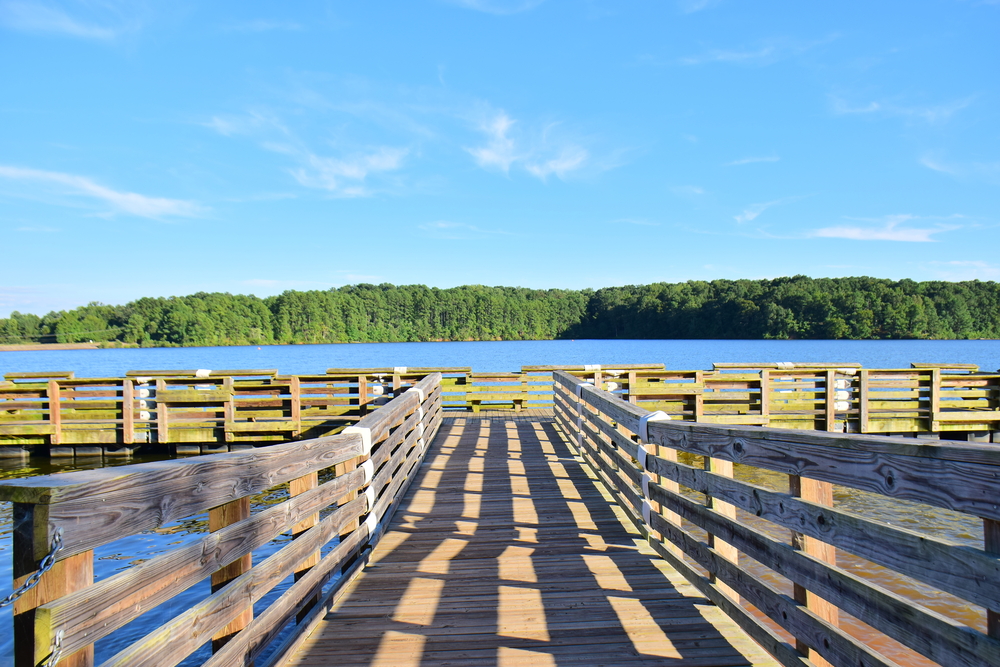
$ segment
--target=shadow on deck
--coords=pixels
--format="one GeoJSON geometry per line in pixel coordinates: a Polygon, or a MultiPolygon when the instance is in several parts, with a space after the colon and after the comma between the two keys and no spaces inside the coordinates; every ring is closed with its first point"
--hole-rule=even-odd
{"type": "Polygon", "coordinates": [[[549,415],[541,411],[518,413],[446,416],[421,472],[374,552],[371,564],[345,591],[336,607],[309,637],[289,664],[400,667],[408,665],[643,665],[724,666],[777,664],[729,619],[654,554],[599,481],[573,453],[549,415]]]}

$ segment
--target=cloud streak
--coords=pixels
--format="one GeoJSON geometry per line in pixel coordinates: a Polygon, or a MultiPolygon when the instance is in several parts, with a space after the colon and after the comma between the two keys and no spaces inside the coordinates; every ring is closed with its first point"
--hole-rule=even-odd
{"type": "Polygon", "coordinates": [[[700,54],[684,57],[676,61],[683,65],[691,66],[716,63],[756,65],[765,65],[773,63],[787,56],[798,55],[817,47],[835,40],[838,35],[832,35],[825,38],[811,41],[803,41],[782,39],[765,41],[755,48],[727,49],[711,49],[700,54]]]}
{"type": "Polygon", "coordinates": [[[515,165],[543,182],[553,175],[562,180],[566,180],[576,173],[586,168],[595,166],[588,150],[572,141],[553,137],[558,123],[551,123],[533,140],[522,133],[515,138],[517,121],[501,110],[488,113],[477,124],[477,129],[485,135],[486,141],[483,145],[464,148],[483,169],[498,170],[508,175],[515,165]]]}
{"type": "Polygon", "coordinates": [[[885,101],[872,101],[866,104],[858,105],[853,105],[842,98],[837,96],[830,96],[832,110],[835,115],[856,115],[879,114],[916,120],[931,124],[947,122],[953,116],[973,103],[977,97],[972,96],[944,104],[925,106],[908,106],[885,101]]]}
{"type": "Polygon", "coordinates": [[[812,232],[810,236],[820,238],[834,238],[861,241],[924,242],[937,242],[933,235],[958,229],[958,226],[952,225],[939,224],[933,227],[915,227],[905,226],[909,221],[921,219],[916,216],[905,214],[887,216],[880,221],[883,224],[876,226],[864,226],[846,225],[823,228],[812,232]]]}
{"type": "Polygon", "coordinates": [[[738,166],[755,163],[765,163],[776,162],[780,160],[780,157],[776,156],[764,156],[760,157],[749,157],[736,160],[727,163],[723,166],[738,166]]]}
{"type": "Polygon", "coordinates": [[[303,186],[321,189],[341,197],[359,197],[371,195],[372,191],[363,183],[370,174],[399,170],[409,150],[401,148],[381,147],[372,152],[353,155],[347,158],[339,158],[325,157],[307,152],[298,156],[306,163],[301,167],[290,170],[293,177],[303,186]]]}
{"type": "Polygon", "coordinates": [[[118,191],[102,185],[84,176],[5,165],[0,165],[0,178],[54,187],[64,193],[93,199],[111,207],[114,212],[155,219],[167,217],[195,217],[203,213],[203,208],[195,202],[148,196],[135,193],[118,191]]]}
{"type": "Polygon", "coordinates": [[[495,15],[510,15],[531,10],[540,5],[545,0],[446,0],[451,4],[465,8],[495,15]]]}
{"type": "Polygon", "coordinates": [[[138,27],[136,22],[123,21],[119,16],[114,27],[86,21],[75,17],[63,10],[45,3],[20,0],[2,0],[0,4],[0,24],[11,29],[25,32],[59,34],[78,38],[107,41],[115,38],[125,31],[138,27]]]}
{"type": "Polygon", "coordinates": [[[743,210],[743,212],[733,217],[739,225],[752,221],[758,217],[766,210],[776,205],[781,204],[785,199],[768,202],[752,204],[743,210]]]}

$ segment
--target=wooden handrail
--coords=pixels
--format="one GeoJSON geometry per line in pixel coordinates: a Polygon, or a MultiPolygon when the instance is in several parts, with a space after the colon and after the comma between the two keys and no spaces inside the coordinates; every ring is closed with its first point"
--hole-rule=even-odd
{"type": "MultiPolygon", "coordinates": [[[[0,456],[24,456],[27,447],[48,447],[52,456],[130,455],[137,446],[156,445],[166,452],[205,454],[265,442],[283,442],[332,434],[363,417],[431,372],[431,368],[330,369],[330,373],[315,375],[280,375],[272,370],[225,371],[131,371],[125,378],[71,378],[65,372],[0,381],[0,456]]],[[[880,434],[910,433],[935,437],[945,432],[957,432],[985,442],[1000,432],[1000,373],[977,372],[960,364],[913,364],[919,368],[865,369],[853,364],[717,364],[718,370],[666,370],[654,364],[567,366],[571,375],[592,381],[628,402],[651,411],[664,410],[683,420],[720,424],[880,434]]],[[[474,373],[463,367],[441,368],[445,408],[463,410],[552,408],[553,393],[550,367],[527,366],[514,373],[474,373]]]]}
{"type": "Polygon", "coordinates": [[[1000,447],[976,444],[675,421],[647,421],[647,445],[635,441],[643,419],[650,412],[565,372],[556,372],[556,420],[645,533],[650,534],[653,548],[785,665],[801,665],[805,655],[785,642],[744,607],[748,602],[797,639],[815,662],[837,665],[896,665],[813,610],[811,598],[798,601],[704,542],[687,527],[692,524],[808,591],[941,665],[1000,665],[1000,631],[997,621],[1000,604],[1000,530],[1000,447]],[[960,544],[928,534],[877,521],[848,511],[768,489],[702,467],[678,462],[676,451],[814,480],[850,487],[890,498],[932,505],[962,513],[983,523],[985,549],[960,544]],[[852,554],[985,609],[982,633],[931,609],[774,538],[757,523],[713,507],[713,499],[823,544],[852,554]],[[680,488],[704,494],[706,502],[696,501],[680,488]],[[688,559],[706,569],[712,576],[704,577],[688,559]],[[636,463],[642,455],[645,468],[636,463]]]}
{"type": "Polygon", "coordinates": [[[22,630],[16,637],[16,666],[36,665],[49,654],[57,637],[65,658],[59,665],[92,664],[92,644],[156,606],[212,575],[216,590],[200,603],[121,651],[104,665],[175,665],[207,641],[216,637],[214,665],[249,664],[288,621],[323,603],[342,582],[324,593],[323,587],[375,542],[423,458],[426,446],[441,422],[441,374],[431,373],[343,434],[245,451],[0,482],[0,500],[13,501],[17,525],[14,538],[15,576],[22,579],[36,569],[58,532],[64,545],[52,571],[45,573],[37,589],[56,593],[19,599],[14,620],[22,630]],[[60,584],[62,564],[92,563],[93,549],[139,532],[154,529],[210,510],[217,513],[212,533],[76,591],[60,584]],[[251,496],[291,482],[294,492],[286,501],[252,512],[224,509],[247,503],[251,496]],[[259,618],[252,618],[252,605],[293,571],[299,573],[296,582],[259,618]],[[249,563],[251,552],[290,530],[297,537],[261,563],[249,563]],[[310,482],[319,471],[343,469],[320,485],[310,482]],[[340,536],[340,543],[317,562],[315,556],[331,539],[340,536]],[[320,520],[309,520],[340,501],[340,506],[320,520]]]}

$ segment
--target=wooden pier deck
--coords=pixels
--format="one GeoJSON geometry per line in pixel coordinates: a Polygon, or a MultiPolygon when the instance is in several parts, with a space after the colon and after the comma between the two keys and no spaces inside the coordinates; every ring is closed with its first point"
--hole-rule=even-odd
{"type": "Polygon", "coordinates": [[[300,646],[288,665],[317,665],[402,667],[408,665],[661,665],[696,666],[777,665],[771,657],[654,552],[594,474],[573,451],[555,425],[551,410],[528,410],[517,414],[494,412],[445,417],[420,472],[361,574],[343,590],[332,610],[300,646]]]}

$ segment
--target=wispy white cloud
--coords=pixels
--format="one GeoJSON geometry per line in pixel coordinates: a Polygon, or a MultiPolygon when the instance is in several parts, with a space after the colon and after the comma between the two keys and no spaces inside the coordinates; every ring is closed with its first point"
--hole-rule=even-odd
{"type": "Polygon", "coordinates": [[[33,33],[60,34],[79,38],[99,40],[111,40],[124,33],[138,28],[140,23],[134,16],[130,16],[115,3],[84,3],[79,9],[84,12],[100,14],[100,20],[84,19],[70,14],[64,7],[54,6],[54,3],[34,2],[27,0],[1,0],[0,5],[0,24],[10,29],[33,33]]]}
{"type": "Polygon", "coordinates": [[[588,152],[583,148],[576,146],[566,146],[557,157],[536,163],[528,163],[524,166],[529,172],[544,181],[549,175],[554,174],[560,179],[564,179],[572,172],[581,168],[588,158],[588,152]]]}
{"type": "Polygon", "coordinates": [[[678,8],[682,13],[689,14],[698,12],[709,8],[719,4],[720,0],[678,0],[677,3],[678,8]]]}
{"type": "Polygon", "coordinates": [[[521,132],[515,139],[516,121],[503,110],[495,111],[490,110],[486,113],[480,113],[477,129],[486,136],[486,144],[465,149],[475,160],[478,165],[486,169],[497,169],[507,174],[515,164],[544,182],[551,174],[564,180],[585,168],[591,168],[599,170],[616,166],[610,161],[605,165],[599,165],[592,159],[589,151],[571,139],[559,135],[556,131],[559,123],[551,123],[538,133],[521,132]]]}
{"type": "Polygon", "coordinates": [[[769,59],[775,55],[776,49],[772,46],[766,46],[753,50],[724,50],[714,49],[698,55],[685,57],[680,60],[683,65],[696,65],[714,62],[731,63],[757,62],[769,59]]]}
{"type": "Polygon", "coordinates": [[[204,212],[203,206],[190,201],[147,196],[135,193],[118,191],[99,184],[87,177],[71,174],[4,165],[0,165],[0,178],[53,187],[65,194],[89,198],[110,206],[113,213],[121,213],[148,218],[185,217],[195,217],[204,212]]]}
{"type": "Polygon", "coordinates": [[[774,206],[782,203],[787,200],[782,199],[768,202],[752,204],[744,209],[743,212],[733,217],[739,225],[752,221],[762,214],[766,210],[774,206]]]}
{"type": "Polygon", "coordinates": [[[253,110],[241,115],[217,115],[201,124],[227,137],[238,136],[252,137],[265,150],[291,157],[299,165],[286,169],[299,184],[305,187],[323,190],[335,196],[348,198],[370,196],[377,190],[365,182],[371,176],[399,170],[410,151],[407,147],[377,146],[347,150],[340,156],[322,155],[297,137],[293,131],[276,115],[266,111],[253,110]]]}
{"type": "Polygon", "coordinates": [[[833,113],[837,115],[855,115],[878,114],[905,118],[933,124],[947,121],[957,113],[971,105],[976,100],[975,95],[948,103],[935,105],[907,105],[889,101],[871,101],[867,103],[853,104],[836,95],[831,95],[830,100],[833,113]]]}
{"type": "Polygon", "coordinates": [[[509,232],[501,230],[487,230],[471,224],[447,221],[434,221],[418,225],[418,228],[435,238],[450,240],[466,240],[483,238],[500,235],[509,235],[509,232]]]}
{"type": "Polygon", "coordinates": [[[225,27],[225,30],[232,32],[238,32],[255,33],[275,31],[298,31],[303,29],[302,25],[296,22],[292,21],[261,19],[231,24],[225,27]]]}
{"type": "Polygon", "coordinates": [[[530,10],[540,5],[545,0],[445,0],[450,4],[457,5],[465,8],[496,15],[510,15],[530,10]]]}
{"type": "Polygon", "coordinates": [[[957,170],[951,165],[947,165],[928,155],[924,155],[919,159],[919,163],[923,166],[934,171],[951,174],[956,174],[957,170]]]}
{"type": "Polygon", "coordinates": [[[705,194],[706,191],[701,187],[692,185],[682,185],[678,186],[673,186],[669,189],[676,195],[685,196],[699,196],[705,194]]]}
{"type": "Polygon", "coordinates": [[[918,159],[919,164],[931,170],[961,178],[982,179],[992,183],[1000,183],[1000,162],[946,162],[929,154],[925,154],[918,159]]]}
{"type": "Polygon", "coordinates": [[[755,163],[761,163],[776,162],[780,160],[779,156],[771,155],[773,156],[749,157],[740,159],[725,163],[725,166],[737,166],[755,163]]]}
{"type": "MultiPolygon", "coordinates": [[[[880,219],[859,219],[866,222],[872,222],[878,224],[864,226],[848,225],[836,226],[819,229],[812,232],[809,236],[823,238],[836,238],[863,241],[928,242],[933,242],[938,240],[932,237],[937,234],[957,229],[961,226],[939,223],[931,227],[916,227],[907,225],[910,221],[928,219],[907,214],[888,215],[880,219]]],[[[955,215],[948,218],[958,218],[963,217],[955,215]]]]}
{"type": "Polygon", "coordinates": [[[783,39],[776,39],[761,41],[757,46],[733,49],[710,49],[700,54],[684,57],[677,61],[681,64],[690,66],[714,63],[742,64],[751,65],[764,65],[771,64],[787,57],[802,54],[812,49],[836,40],[838,36],[834,34],[824,38],[810,41],[783,39]]]}
{"type": "Polygon", "coordinates": [[[475,159],[480,166],[486,168],[498,168],[505,172],[509,172],[511,164],[520,158],[516,151],[514,141],[508,135],[515,122],[505,112],[500,111],[493,117],[481,123],[479,128],[487,137],[487,142],[485,146],[470,148],[466,149],[475,159]]]}
{"type": "Polygon", "coordinates": [[[292,169],[291,173],[300,184],[307,187],[322,189],[337,196],[348,197],[369,196],[373,191],[363,183],[370,174],[399,170],[408,152],[406,148],[380,147],[371,152],[353,155],[345,158],[324,157],[308,152],[302,154],[296,153],[306,163],[301,167],[292,169]]]}

